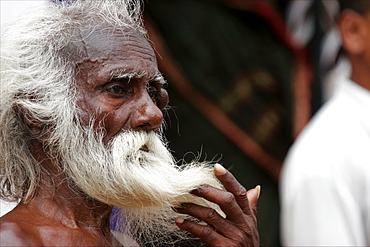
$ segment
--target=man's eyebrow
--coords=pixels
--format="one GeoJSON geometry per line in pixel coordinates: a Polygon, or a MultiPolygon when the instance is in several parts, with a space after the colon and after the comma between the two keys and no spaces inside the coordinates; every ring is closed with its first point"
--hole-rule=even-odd
{"type": "Polygon", "coordinates": [[[133,78],[137,79],[141,78],[146,74],[144,73],[140,73],[140,74],[136,72],[128,71],[120,69],[116,70],[111,71],[110,75],[111,79],[133,79],[133,78]]]}
{"type": "Polygon", "coordinates": [[[167,83],[163,75],[159,72],[153,76],[151,80],[152,82],[156,82],[162,85],[168,84],[167,83]]]}
{"type": "Polygon", "coordinates": [[[141,73],[129,71],[119,69],[111,72],[111,79],[129,79],[127,80],[136,79],[140,79],[144,77],[149,77],[149,80],[151,82],[155,82],[160,84],[163,85],[167,83],[162,74],[159,72],[151,76],[148,76],[148,73],[146,72],[139,72],[141,73]]]}

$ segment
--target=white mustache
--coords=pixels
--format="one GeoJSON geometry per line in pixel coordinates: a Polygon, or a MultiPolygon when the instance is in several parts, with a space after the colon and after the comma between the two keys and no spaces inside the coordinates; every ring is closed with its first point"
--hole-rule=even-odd
{"type": "Polygon", "coordinates": [[[183,202],[192,202],[219,210],[218,206],[188,193],[203,184],[209,184],[217,187],[221,187],[213,172],[213,167],[209,164],[196,162],[179,167],[168,149],[162,136],[153,132],[123,132],[117,135],[108,145],[103,145],[102,136],[97,136],[92,128],[87,129],[80,129],[80,135],[75,131],[71,131],[73,136],[65,137],[69,142],[64,144],[64,158],[63,162],[68,173],[78,186],[91,197],[110,205],[123,209],[126,220],[125,224],[140,235],[147,230],[146,236],[169,236],[175,234],[184,237],[184,233],[177,228],[173,221],[178,215],[171,208],[183,202]],[[78,140],[73,144],[71,140],[78,140]]]}

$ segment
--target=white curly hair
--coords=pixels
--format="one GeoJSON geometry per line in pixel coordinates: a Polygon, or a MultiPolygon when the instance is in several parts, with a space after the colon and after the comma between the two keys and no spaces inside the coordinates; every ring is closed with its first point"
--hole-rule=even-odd
{"type": "Polygon", "coordinates": [[[22,200],[26,202],[32,198],[40,183],[40,176],[44,171],[31,154],[30,145],[32,138],[37,138],[30,132],[24,120],[37,121],[43,128],[43,135],[47,134],[49,138],[49,145],[54,145],[71,130],[70,125],[79,121],[76,115],[77,109],[74,103],[74,83],[76,64],[73,58],[71,44],[82,41],[81,32],[82,28],[91,30],[95,28],[115,30],[131,29],[139,32],[146,36],[146,32],[143,26],[141,18],[141,2],[134,0],[82,0],[78,1],[72,1],[51,5],[42,10],[31,12],[19,19],[2,27],[1,48],[0,123],[0,197],[5,200],[12,201],[22,200]]]}

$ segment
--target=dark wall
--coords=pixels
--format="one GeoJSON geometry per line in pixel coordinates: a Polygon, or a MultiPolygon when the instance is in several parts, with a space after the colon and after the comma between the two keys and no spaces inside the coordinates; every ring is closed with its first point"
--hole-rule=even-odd
{"type": "MultiPolygon", "coordinates": [[[[190,85],[194,89],[215,106],[239,128],[250,137],[269,155],[279,162],[283,160],[292,140],[292,101],[291,90],[293,57],[292,52],[277,39],[269,24],[253,11],[239,10],[226,7],[221,1],[193,0],[151,0],[146,3],[145,11],[150,22],[156,27],[172,57],[190,85]]],[[[217,160],[231,171],[248,190],[261,184],[262,192],[258,207],[258,220],[262,246],[279,246],[279,204],[277,180],[262,168],[258,160],[253,159],[221,132],[189,98],[182,93],[180,88],[172,86],[177,82],[169,80],[170,109],[166,117],[167,128],[165,133],[170,142],[170,147],[177,159],[188,161],[197,158],[208,160],[217,160]]],[[[172,77],[165,74],[168,79],[172,77]]]]}

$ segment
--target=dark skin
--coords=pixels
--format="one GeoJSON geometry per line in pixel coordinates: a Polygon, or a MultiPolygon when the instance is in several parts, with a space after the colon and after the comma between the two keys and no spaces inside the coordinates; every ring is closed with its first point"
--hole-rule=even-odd
{"type": "MultiPolygon", "coordinates": [[[[80,117],[83,124],[88,124],[93,117],[97,120],[94,125],[97,131],[104,129],[104,142],[107,143],[119,133],[126,130],[135,131],[158,131],[163,121],[163,110],[168,102],[168,96],[163,87],[154,52],[147,40],[135,32],[109,34],[100,30],[95,30],[84,42],[73,46],[71,54],[78,64],[78,71],[76,75],[77,104],[81,110],[80,117]],[[80,54],[79,58],[74,54],[80,54]]],[[[45,140],[37,137],[33,142],[33,154],[51,174],[42,178],[42,184],[33,199],[26,204],[22,202],[12,211],[1,218],[0,246],[110,246],[119,245],[109,233],[109,216],[113,207],[97,201],[80,191],[71,190],[69,185],[73,184],[57,164],[48,159],[47,150],[43,149],[45,140]],[[52,176],[58,186],[50,183],[50,176],[52,176]]],[[[175,221],[178,227],[193,234],[212,246],[259,246],[259,241],[256,218],[256,207],[260,189],[252,189],[247,192],[227,170],[216,165],[215,175],[225,187],[226,192],[205,184],[191,193],[216,203],[222,208],[226,215],[225,219],[211,209],[192,204],[185,204],[175,210],[182,214],[189,214],[206,222],[211,226],[205,226],[180,218],[175,221]]],[[[27,122],[32,135],[37,136],[43,127],[36,122],[27,122]]]]}
{"type": "Polygon", "coordinates": [[[343,47],[350,61],[352,69],[351,80],[370,91],[370,9],[365,15],[361,15],[351,10],[343,10],[338,20],[338,24],[341,34],[342,39],[343,47]]]}

